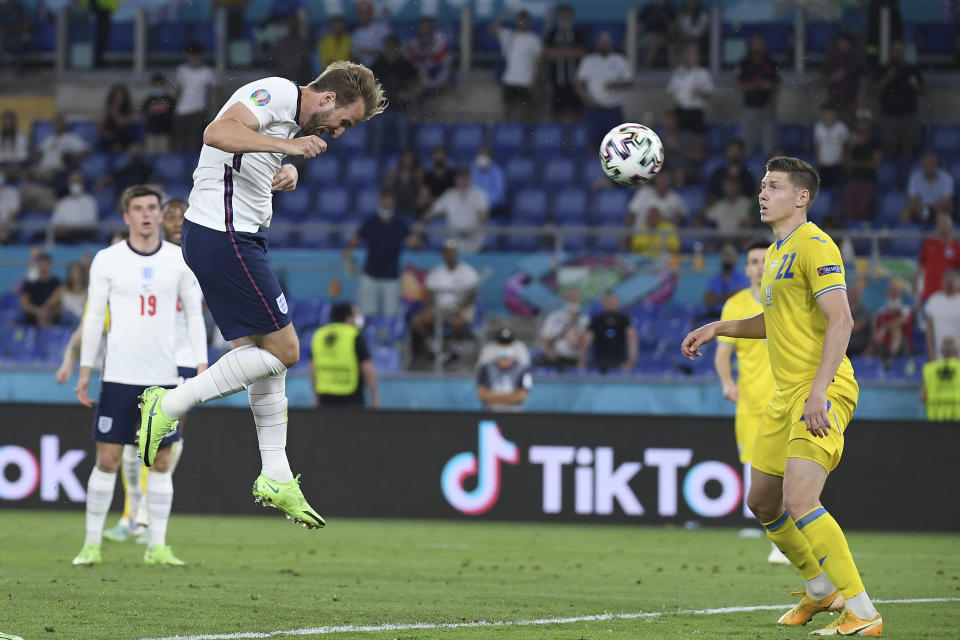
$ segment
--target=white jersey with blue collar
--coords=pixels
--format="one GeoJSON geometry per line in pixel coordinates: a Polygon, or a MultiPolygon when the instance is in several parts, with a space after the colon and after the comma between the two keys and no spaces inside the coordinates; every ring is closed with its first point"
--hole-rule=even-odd
{"type": "MultiPolygon", "coordinates": [[[[194,185],[189,197],[189,207],[184,217],[192,222],[218,231],[236,231],[253,233],[269,226],[272,216],[272,182],[283,160],[284,154],[263,152],[229,153],[204,144],[193,177],[194,185]]],[[[269,77],[244,85],[236,91],[217,114],[217,119],[234,104],[244,104],[256,117],[260,125],[258,133],[282,139],[293,138],[300,130],[300,88],[293,81],[278,77],[269,77]]]]}

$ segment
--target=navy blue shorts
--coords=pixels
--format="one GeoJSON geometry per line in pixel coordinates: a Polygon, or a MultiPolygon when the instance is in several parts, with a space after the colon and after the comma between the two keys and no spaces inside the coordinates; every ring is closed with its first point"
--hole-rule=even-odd
{"type": "Polygon", "coordinates": [[[178,374],[184,381],[197,376],[197,369],[188,367],[178,367],[178,374]]]}
{"type": "Polygon", "coordinates": [[[228,340],[278,331],[291,322],[285,297],[278,281],[266,257],[266,240],[263,233],[221,232],[184,220],[180,244],[186,263],[198,279],[206,303],[224,338],[228,340]]]}
{"type": "MultiPolygon", "coordinates": [[[[112,382],[103,382],[102,384],[93,426],[93,437],[94,441],[122,444],[136,444],[136,434],[140,427],[139,397],[145,389],[145,385],[129,385],[112,382]]],[[[161,446],[166,446],[180,439],[179,428],[161,441],[161,446]]],[[[164,388],[173,388],[172,385],[164,388]]]]}

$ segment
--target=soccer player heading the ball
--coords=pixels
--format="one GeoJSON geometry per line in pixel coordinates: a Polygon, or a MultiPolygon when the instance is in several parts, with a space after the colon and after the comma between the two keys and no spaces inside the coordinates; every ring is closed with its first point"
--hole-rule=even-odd
{"type": "Polygon", "coordinates": [[[800,603],[780,618],[780,625],[803,626],[819,612],[843,610],[826,628],[815,631],[813,635],[853,635],[881,637],[883,621],[867,594],[840,526],[819,501],[828,474],[839,464],[844,444],[844,433],[857,404],[859,389],[845,351],[853,327],[840,251],[830,237],[805,217],[819,190],[819,176],[810,165],[796,158],[776,157],[768,161],[759,196],[761,220],[771,226],[777,241],[767,249],[761,283],[762,312],[746,319],[712,322],[688,334],[681,345],[682,354],[691,360],[700,355],[700,347],[718,337],[766,339],[776,390],[764,413],[754,447],[748,503],[771,539],[801,573],[807,589],[800,603]]]}
{"type": "Polygon", "coordinates": [[[307,503],[291,471],[285,452],[287,424],[286,371],[299,361],[300,345],[288,312],[288,304],[267,259],[264,232],[272,218],[272,192],[295,190],[299,174],[292,164],[281,164],[284,155],[312,159],[327,149],[321,134],[336,138],[355,125],[384,111],[387,102],[381,87],[370,70],[356,63],[334,62],[305,87],[280,77],[263,78],[241,87],[229,99],[206,130],[181,237],[182,254],[199,281],[206,303],[225,339],[242,339],[245,343],[173,391],[151,386],[142,395],[140,449],[145,465],[150,466],[163,435],[175,429],[179,417],[198,404],[248,389],[262,460],[261,475],[254,481],[253,494],[257,501],[280,509],[291,519],[310,528],[324,527],[324,519],[307,503]]]}

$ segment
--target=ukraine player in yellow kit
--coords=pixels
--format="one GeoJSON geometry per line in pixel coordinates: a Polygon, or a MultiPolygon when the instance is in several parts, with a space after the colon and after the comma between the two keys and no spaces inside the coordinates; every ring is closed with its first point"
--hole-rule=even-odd
{"type": "Polygon", "coordinates": [[[812,634],[881,637],[884,623],[865,590],[840,526],[819,502],[826,477],[838,464],[844,447],[844,432],[856,407],[859,390],[845,352],[853,324],[847,299],[843,265],[838,246],[805,216],[819,190],[819,176],[810,165],[796,158],[776,157],[768,161],[759,196],[761,220],[771,226],[778,241],[767,250],[761,284],[763,312],[743,320],[723,320],[700,327],[686,336],[680,350],[690,360],[700,355],[700,346],[719,337],[766,339],[776,390],[762,420],[753,453],[749,505],[773,541],[802,573],[807,591],[799,604],[780,618],[780,625],[804,625],[817,613],[844,609],[830,625],[812,634]]]}
{"type": "MultiPolygon", "coordinates": [[[[769,403],[774,391],[775,385],[765,341],[719,337],[714,363],[726,400],[736,403],[735,434],[741,464],[750,465],[757,432],[764,410],[769,403]],[[735,352],[738,365],[738,380],[734,381],[730,359],[735,352]]],[[[761,282],[764,260],[769,243],[761,240],[753,243],[747,248],[745,272],[750,285],[729,298],[723,306],[720,320],[731,320],[747,318],[762,312],[761,297],[761,282]]],[[[768,559],[769,563],[789,565],[789,561],[773,543],[768,559]]]]}

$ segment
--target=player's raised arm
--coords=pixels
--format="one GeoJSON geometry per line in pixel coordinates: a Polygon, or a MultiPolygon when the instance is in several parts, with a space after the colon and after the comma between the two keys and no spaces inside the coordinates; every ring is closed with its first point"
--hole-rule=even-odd
{"type": "Polygon", "coordinates": [[[215,120],[209,124],[204,132],[203,143],[228,153],[246,153],[257,152],[280,153],[290,156],[301,156],[311,159],[326,150],[326,143],[317,136],[309,135],[298,138],[286,139],[258,133],[260,123],[256,116],[244,104],[233,104],[215,120]]]}
{"type": "Polygon", "coordinates": [[[89,386],[91,373],[102,336],[108,300],[109,284],[107,277],[102,268],[102,264],[98,260],[99,254],[94,259],[90,267],[87,306],[82,325],[79,377],[75,391],[78,401],[85,407],[94,407],[94,400],[89,397],[89,386]]]}
{"type": "Polygon", "coordinates": [[[721,320],[704,325],[689,333],[682,342],[681,349],[683,356],[692,361],[701,354],[699,348],[720,336],[736,338],[762,339],[766,338],[766,332],[764,314],[760,313],[749,318],[736,320],[721,320]]]}

